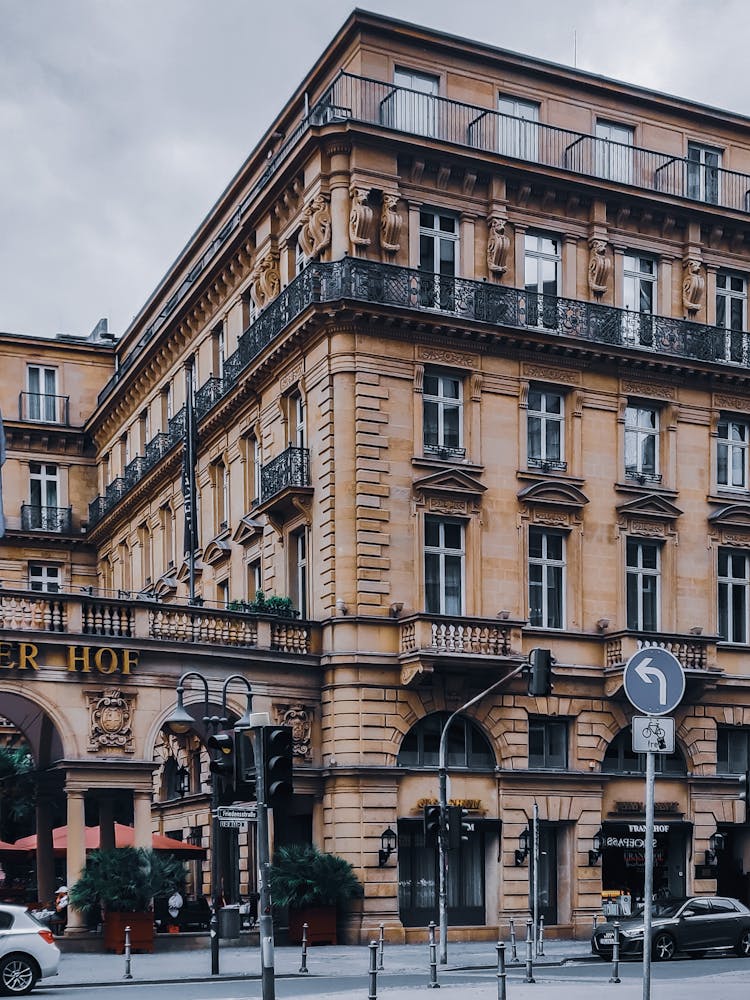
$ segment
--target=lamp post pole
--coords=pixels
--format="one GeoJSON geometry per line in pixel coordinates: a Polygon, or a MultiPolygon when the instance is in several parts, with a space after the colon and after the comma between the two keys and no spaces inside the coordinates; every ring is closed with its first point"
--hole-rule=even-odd
{"type": "Polygon", "coordinates": [[[439,828],[438,845],[439,929],[440,933],[439,948],[439,964],[447,964],[447,934],[448,930],[447,907],[448,856],[447,843],[447,769],[446,762],[447,734],[455,717],[482,699],[502,684],[521,673],[527,664],[523,663],[468,701],[449,716],[442,730],[439,747],[439,828]]]}
{"type": "Polygon", "coordinates": [[[259,885],[259,926],[262,1000],[275,1000],[274,940],[270,882],[270,850],[268,816],[268,790],[265,786],[265,753],[263,741],[263,726],[253,727],[254,741],[254,754],[256,765],[257,815],[257,842],[259,885]]]}

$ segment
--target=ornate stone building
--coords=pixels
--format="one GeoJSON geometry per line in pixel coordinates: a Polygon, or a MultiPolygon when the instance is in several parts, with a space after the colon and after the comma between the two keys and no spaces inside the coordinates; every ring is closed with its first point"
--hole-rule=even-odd
{"type": "MultiPolygon", "coordinates": [[[[5,681],[0,710],[20,726],[15,698],[43,712],[49,773],[64,775],[69,822],[82,826],[87,801],[127,791],[138,836],[145,844],[151,826],[182,833],[208,829],[201,727],[177,747],[161,733],[182,668],[205,672],[214,700],[227,674],[240,671],[252,682],[257,708],[296,725],[296,796],[275,840],[307,838],[350,859],[366,888],[362,912],[349,916],[349,939],[366,940],[380,920],[400,940],[434,916],[436,858],[422,834],[421,807],[437,795],[437,740],[444,715],[517,666],[538,645],[557,657],[553,695],[532,699],[520,677],[483,700],[459,722],[449,741],[450,798],[469,807],[470,838],[452,858],[448,916],[456,934],[489,936],[529,907],[529,861],[516,865],[516,851],[536,801],[541,823],[540,899],[548,928],[586,936],[604,890],[643,891],[643,761],[629,749],[632,710],[622,692],[623,664],[644,643],[672,649],[687,670],[687,694],[676,714],[678,752],[662,759],[657,784],[656,887],[674,893],[717,890],[748,898],[750,839],[737,776],[747,768],[750,743],[750,345],[747,314],[750,225],[750,126],[746,118],[358,11],[342,27],[115,347],[117,363],[86,412],[81,447],[98,486],[70,500],[88,558],[54,595],[29,593],[26,568],[39,529],[4,539],[0,601],[5,681]],[[193,393],[198,425],[198,606],[188,606],[181,478],[187,392],[193,393]],[[290,599],[299,617],[275,617],[253,602],[257,591],[290,599]],[[398,829],[398,853],[379,868],[380,833],[398,829]],[[724,849],[706,857],[714,833],[726,834],[724,849]],[[192,783],[180,799],[175,774],[184,770],[192,783]]],[[[28,414],[13,429],[5,473],[6,511],[26,495],[10,471],[40,427],[28,414]]],[[[244,890],[252,889],[252,832],[225,850],[244,890]]],[[[70,880],[83,862],[80,846],[67,859],[70,880]]]]}

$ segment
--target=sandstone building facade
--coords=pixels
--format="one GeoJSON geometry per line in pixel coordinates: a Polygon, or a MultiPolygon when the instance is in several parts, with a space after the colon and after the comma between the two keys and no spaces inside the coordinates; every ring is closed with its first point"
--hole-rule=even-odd
{"type": "MultiPolygon", "coordinates": [[[[349,939],[365,941],[380,920],[400,940],[435,915],[436,857],[422,835],[421,807],[437,795],[436,752],[442,719],[542,645],[557,658],[552,696],[532,699],[518,678],[468,711],[449,739],[450,798],[466,804],[474,829],[451,863],[448,918],[458,934],[487,936],[529,909],[529,867],[514,855],[537,802],[542,846],[539,885],[544,921],[561,933],[587,934],[604,890],[643,892],[643,761],[629,749],[632,710],[622,691],[623,664],[644,643],[672,649],[687,671],[687,694],[676,713],[678,752],[662,760],[657,783],[656,888],[676,894],[716,890],[749,899],[750,839],[737,776],[748,768],[750,744],[750,383],[747,288],[750,265],[750,122],[733,114],[357,11],[332,41],[114,348],[28,343],[24,379],[33,397],[56,351],[89,351],[95,400],[83,396],[75,491],[36,507],[72,507],[73,532],[39,543],[39,525],[16,523],[14,505],[43,496],[30,469],[36,441],[60,441],[60,429],[34,409],[13,420],[3,478],[9,530],[0,550],[5,715],[42,710],[46,764],[66,792],[68,822],[80,832],[95,800],[103,817],[123,807],[144,844],[152,826],[204,843],[208,827],[200,691],[194,691],[195,733],[176,747],[162,732],[182,669],[200,669],[217,699],[224,677],[239,670],[252,682],[256,708],[295,724],[296,798],[275,840],[308,839],[351,860],[366,889],[362,910],[348,918],[349,939]],[[198,417],[199,546],[194,577],[201,606],[189,605],[183,534],[182,460],[188,395],[198,417]],[[53,542],[65,568],[57,587],[37,586],[31,568],[53,542]],[[253,603],[257,591],[290,598],[299,616],[284,619],[253,603]],[[379,868],[380,835],[388,826],[398,831],[397,854],[379,868]],[[102,698],[117,705],[114,731],[101,724],[102,698]],[[705,856],[716,832],[725,834],[724,849],[705,856]]],[[[243,891],[253,889],[252,830],[221,848],[243,891]]],[[[78,840],[67,856],[70,880],[84,861],[78,840]]],[[[7,433],[14,391],[2,388],[7,433]]],[[[229,697],[239,715],[242,690],[229,697]]]]}

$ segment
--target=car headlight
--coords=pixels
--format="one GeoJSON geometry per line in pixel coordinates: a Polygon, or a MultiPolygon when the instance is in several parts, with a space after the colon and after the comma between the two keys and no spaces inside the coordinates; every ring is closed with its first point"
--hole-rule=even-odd
{"type": "Polygon", "coordinates": [[[625,930],[620,931],[622,937],[633,939],[642,938],[644,934],[644,928],[635,928],[637,929],[625,930]]]}

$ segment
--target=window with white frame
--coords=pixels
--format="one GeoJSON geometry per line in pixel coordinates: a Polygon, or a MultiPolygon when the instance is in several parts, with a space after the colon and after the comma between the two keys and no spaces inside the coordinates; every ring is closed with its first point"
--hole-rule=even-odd
{"type": "Polygon", "coordinates": [[[720,184],[721,150],[695,142],[688,142],[687,183],[687,197],[711,204],[718,204],[720,196],[720,184]]]}
{"type": "Polygon", "coordinates": [[[628,538],[626,544],[626,582],[627,628],[639,631],[657,631],[659,626],[660,564],[660,547],[658,542],[628,538]]]}
{"type": "Polygon", "coordinates": [[[295,244],[295,274],[298,275],[302,272],[309,262],[304,250],[298,234],[295,244]]]}
{"type": "Polygon", "coordinates": [[[30,505],[43,512],[47,511],[54,520],[57,515],[57,509],[59,505],[59,475],[58,468],[55,464],[35,463],[30,463],[29,467],[30,489],[30,505]]]}
{"type": "Polygon", "coordinates": [[[538,160],[538,126],[540,105],[536,102],[508,95],[500,95],[498,101],[498,112],[499,152],[507,156],[534,161],[538,160]]]}
{"type": "Polygon", "coordinates": [[[217,377],[222,378],[224,373],[225,351],[225,336],[224,325],[222,321],[214,330],[212,334],[213,374],[217,377]]]}
{"type": "Polygon", "coordinates": [[[227,526],[229,518],[229,474],[224,462],[221,460],[215,463],[214,470],[214,480],[216,511],[216,523],[218,531],[224,530],[227,526]]]}
{"type": "Polygon", "coordinates": [[[648,346],[653,346],[653,315],[656,301],[657,279],[657,261],[650,256],[633,253],[628,253],[623,256],[623,304],[626,311],[623,317],[625,343],[648,346]]]}
{"type": "Polygon", "coordinates": [[[455,291],[455,282],[459,245],[458,219],[453,215],[423,208],[420,212],[420,304],[426,307],[452,311],[454,307],[455,291]]]}
{"type": "Polygon", "coordinates": [[[748,616],[750,585],[750,554],[744,551],[725,548],[718,549],[718,632],[723,640],[732,643],[744,644],[748,642],[748,616]]]}
{"type": "Polygon", "coordinates": [[[633,153],[634,131],[632,127],[612,121],[596,120],[595,171],[598,177],[622,183],[630,184],[633,180],[633,153]]]}
{"type": "Polygon", "coordinates": [[[529,623],[533,626],[559,629],[564,627],[565,615],[564,589],[565,585],[565,537],[563,533],[539,527],[530,527],[529,532],[529,623]]]}
{"type": "Polygon", "coordinates": [[[249,601],[255,599],[257,592],[263,589],[261,564],[261,560],[257,558],[248,563],[247,568],[247,580],[248,584],[247,591],[249,601]]]}
{"type": "Polygon", "coordinates": [[[306,412],[305,401],[301,393],[298,391],[291,394],[288,398],[287,404],[288,426],[289,444],[294,447],[301,448],[306,447],[306,412]]]}
{"type": "Polygon", "coordinates": [[[526,233],[524,239],[524,275],[526,298],[526,323],[530,326],[539,326],[547,328],[557,328],[557,298],[560,274],[561,244],[557,237],[546,234],[526,233]]]}
{"type": "Polygon", "coordinates": [[[565,470],[567,466],[564,457],[564,395],[558,391],[531,387],[528,392],[527,413],[527,462],[529,467],[536,468],[565,470]]]}
{"type": "Polygon", "coordinates": [[[748,450],[750,439],[750,425],[746,420],[724,417],[718,422],[717,437],[717,486],[744,490],[748,489],[748,450]]]}
{"type": "Polygon", "coordinates": [[[261,458],[260,443],[256,435],[252,434],[247,437],[245,444],[245,460],[246,482],[245,487],[247,492],[246,501],[246,509],[251,510],[260,503],[261,479],[261,458]]]}
{"type": "Polygon", "coordinates": [[[428,515],[425,519],[424,529],[425,533],[424,555],[425,577],[425,610],[429,613],[447,615],[463,615],[464,609],[465,525],[460,520],[428,515]]]}
{"type": "Polygon", "coordinates": [[[463,446],[463,380],[455,375],[427,370],[424,375],[423,384],[423,441],[425,453],[432,454],[439,454],[444,457],[462,457],[465,452],[463,446]]]}
{"type": "Polygon", "coordinates": [[[627,477],[639,481],[660,482],[659,465],[659,412],[657,408],[647,405],[631,404],[626,407],[625,420],[625,471],[627,477]]]}
{"type": "Polygon", "coordinates": [[[434,75],[398,66],[394,72],[394,84],[396,89],[381,102],[383,125],[426,136],[433,136],[437,135],[438,103],[435,99],[439,91],[439,77],[434,75]]]}
{"type": "Polygon", "coordinates": [[[292,532],[290,537],[291,575],[291,597],[294,605],[303,619],[307,618],[308,568],[308,556],[307,533],[305,527],[292,532]]]}
{"type": "Polygon", "coordinates": [[[29,589],[33,591],[51,593],[56,593],[61,590],[62,576],[61,567],[49,564],[41,563],[30,563],[28,568],[29,580],[29,589]]]}
{"type": "Polygon", "coordinates": [[[229,580],[227,578],[217,582],[216,589],[217,599],[217,603],[220,608],[226,609],[230,603],[229,580]]]}
{"type": "Polygon", "coordinates": [[[743,275],[720,271],[716,275],[716,326],[725,331],[724,336],[717,339],[716,348],[717,358],[736,363],[746,362],[749,355],[747,344],[747,280],[743,275]]]}
{"type": "Polygon", "coordinates": [[[57,369],[30,364],[27,368],[27,401],[25,419],[54,423],[64,423],[64,416],[60,404],[64,401],[58,400],[57,391],[57,369]]]}

